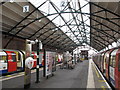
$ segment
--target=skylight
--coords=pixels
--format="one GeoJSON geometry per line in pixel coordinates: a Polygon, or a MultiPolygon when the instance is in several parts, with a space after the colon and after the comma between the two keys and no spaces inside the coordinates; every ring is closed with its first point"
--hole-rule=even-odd
{"type": "Polygon", "coordinates": [[[90,12],[89,9],[89,5],[87,1],[85,0],[28,0],[36,7],[37,7],[43,3],[44,3],[39,9],[45,16],[50,15],[46,18],[49,18],[58,28],[59,26],[61,30],[73,40],[76,44],[80,44],[81,45],[83,43],[89,44],[90,40],[90,29],[86,26],[90,24],[89,17],[90,16],[85,14],[85,13],[89,13],[90,12]],[[48,1],[45,3],[43,2],[48,1]]]}

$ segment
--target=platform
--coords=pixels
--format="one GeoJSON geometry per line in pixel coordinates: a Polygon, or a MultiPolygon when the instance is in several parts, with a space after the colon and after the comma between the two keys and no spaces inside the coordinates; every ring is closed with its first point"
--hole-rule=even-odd
{"type": "MultiPolygon", "coordinates": [[[[107,89],[105,88],[110,88],[106,81],[103,78],[96,67],[92,61],[93,60],[85,60],[82,62],[77,63],[74,69],[60,69],[59,65],[58,67],[57,65],[57,70],[54,75],[54,76],[48,78],[48,79],[43,77],[42,73],[42,69],[40,69],[40,74],[41,78],[40,79],[40,83],[35,84],[36,76],[35,69],[33,72],[32,70],[31,79],[31,88],[101,88],[103,90],[107,89]]],[[[2,84],[3,88],[24,88],[24,74],[23,72],[18,74],[12,76],[12,75],[7,76],[3,77],[3,79],[2,84]]]]}

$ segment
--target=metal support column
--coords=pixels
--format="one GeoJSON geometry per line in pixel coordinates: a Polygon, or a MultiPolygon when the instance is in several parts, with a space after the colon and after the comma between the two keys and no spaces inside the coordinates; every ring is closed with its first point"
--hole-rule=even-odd
{"type": "MultiPolygon", "coordinates": [[[[39,80],[39,75],[40,77],[39,72],[39,62],[43,61],[41,60],[40,59],[40,55],[39,54],[42,49],[42,45],[41,41],[36,39],[35,41],[37,44],[37,60],[36,73],[36,83],[37,83],[41,82],[39,80]]],[[[41,57],[41,59],[42,59],[42,58],[41,57]]]]}
{"type": "Polygon", "coordinates": [[[36,83],[37,83],[41,82],[39,80],[39,50],[40,52],[39,47],[39,40],[37,43],[37,61],[36,74],[36,83]]]}
{"type": "Polygon", "coordinates": [[[44,48],[44,60],[43,73],[43,77],[47,76],[46,75],[46,50],[44,48]]]}

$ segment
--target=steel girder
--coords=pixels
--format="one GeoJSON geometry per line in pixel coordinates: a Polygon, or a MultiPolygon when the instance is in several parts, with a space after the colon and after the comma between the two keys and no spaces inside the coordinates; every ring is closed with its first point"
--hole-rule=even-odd
{"type": "Polygon", "coordinates": [[[75,34],[71,29],[61,14],[61,12],[60,14],[58,10],[57,10],[52,2],[50,2],[50,3],[56,11],[58,13],[59,13],[60,16],[69,29],[74,35],[79,42],[81,43],[78,38],[77,38],[75,34]]]}

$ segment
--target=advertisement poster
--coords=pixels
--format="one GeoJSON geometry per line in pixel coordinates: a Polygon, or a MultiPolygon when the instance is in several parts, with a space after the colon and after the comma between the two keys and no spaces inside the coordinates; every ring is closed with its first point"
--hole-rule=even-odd
{"type": "Polygon", "coordinates": [[[53,65],[55,61],[54,58],[55,60],[55,52],[46,51],[46,76],[50,75],[51,74],[52,74],[53,65]]]}
{"type": "Polygon", "coordinates": [[[39,65],[42,66],[43,58],[43,54],[44,56],[43,52],[39,52],[39,65]]]}

